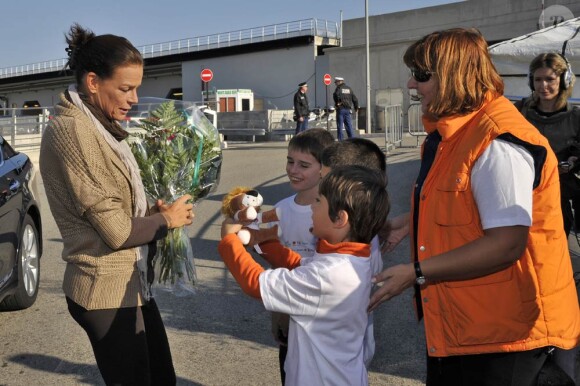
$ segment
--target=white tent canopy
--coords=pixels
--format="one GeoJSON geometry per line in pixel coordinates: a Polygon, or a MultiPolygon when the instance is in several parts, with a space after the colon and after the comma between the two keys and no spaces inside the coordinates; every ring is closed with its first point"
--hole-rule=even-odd
{"type": "Polygon", "coordinates": [[[527,74],[529,64],[534,57],[541,53],[550,52],[555,52],[564,54],[574,69],[580,70],[580,17],[565,21],[557,25],[542,29],[526,35],[518,37],[492,45],[489,49],[490,53],[498,71],[503,75],[512,74],[527,74]]]}
{"type": "MultiPolygon", "coordinates": [[[[498,71],[503,77],[506,84],[505,95],[523,96],[528,95],[530,91],[527,87],[527,77],[529,65],[533,58],[541,53],[552,52],[563,54],[570,63],[573,71],[577,76],[580,72],[580,17],[562,22],[554,26],[546,28],[518,37],[492,45],[489,49],[492,59],[498,71]]],[[[578,81],[574,90],[574,97],[580,97],[580,89],[578,81]]]]}

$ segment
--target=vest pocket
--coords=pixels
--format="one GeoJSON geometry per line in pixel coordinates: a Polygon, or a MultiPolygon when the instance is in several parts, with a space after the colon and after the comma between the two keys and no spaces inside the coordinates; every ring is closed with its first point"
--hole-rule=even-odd
{"type": "Polygon", "coordinates": [[[438,225],[445,226],[455,226],[471,224],[473,220],[473,216],[472,211],[475,204],[473,199],[468,192],[469,182],[469,175],[465,172],[456,172],[441,178],[436,187],[437,200],[435,202],[435,221],[438,225]]]}
{"type": "Polygon", "coordinates": [[[541,311],[535,301],[523,301],[517,279],[513,275],[514,266],[507,269],[485,277],[466,281],[445,283],[445,298],[448,302],[446,322],[450,332],[447,339],[460,346],[486,344],[516,342],[527,338],[530,330],[541,311]]]}

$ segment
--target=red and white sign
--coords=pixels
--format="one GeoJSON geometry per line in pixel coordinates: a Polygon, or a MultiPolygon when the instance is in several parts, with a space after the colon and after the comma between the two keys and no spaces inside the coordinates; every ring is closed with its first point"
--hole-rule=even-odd
{"type": "Polygon", "coordinates": [[[325,74],[323,78],[324,84],[327,85],[327,86],[331,84],[331,82],[332,78],[330,74],[325,74]]]}
{"type": "Polygon", "coordinates": [[[201,72],[200,76],[202,81],[208,83],[206,82],[210,82],[213,78],[213,72],[209,69],[203,69],[201,72]]]}

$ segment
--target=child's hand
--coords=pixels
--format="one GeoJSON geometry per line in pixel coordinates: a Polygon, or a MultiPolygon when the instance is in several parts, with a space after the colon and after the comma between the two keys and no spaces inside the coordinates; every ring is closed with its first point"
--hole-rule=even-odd
{"type": "Polygon", "coordinates": [[[221,232],[221,236],[222,238],[229,234],[235,234],[241,230],[243,226],[242,224],[237,223],[231,218],[226,218],[222,223],[221,232]]]}

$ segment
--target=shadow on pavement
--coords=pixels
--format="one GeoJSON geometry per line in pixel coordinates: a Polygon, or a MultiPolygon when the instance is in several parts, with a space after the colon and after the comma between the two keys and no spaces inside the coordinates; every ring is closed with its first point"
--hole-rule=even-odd
{"type": "MultiPolygon", "coordinates": [[[[31,353],[23,353],[9,357],[12,362],[40,371],[71,376],[75,377],[78,383],[97,386],[104,385],[98,369],[96,365],[89,365],[65,361],[59,358],[53,356],[49,356],[31,353]],[[102,380],[97,383],[96,379],[102,380]]],[[[197,386],[202,386],[201,384],[178,378],[178,384],[182,385],[197,386]]]]}

